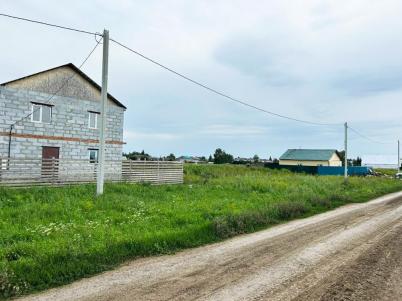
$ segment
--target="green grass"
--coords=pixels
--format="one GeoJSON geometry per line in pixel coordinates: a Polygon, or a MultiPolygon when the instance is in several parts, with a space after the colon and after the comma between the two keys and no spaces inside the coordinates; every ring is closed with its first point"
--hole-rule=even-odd
{"type": "Polygon", "coordinates": [[[385,175],[392,176],[396,176],[394,175],[398,172],[397,171],[396,169],[386,168],[376,168],[375,171],[385,175]]]}
{"type": "Polygon", "coordinates": [[[107,184],[103,197],[94,197],[95,185],[84,185],[58,188],[0,189],[0,299],[53,287],[109,269],[129,259],[157,254],[162,254],[217,241],[242,233],[252,232],[287,220],[319,213],[346,203],[365,201],[384,194],[402,189],[402,181],[382,178],[351,178],[346,186],[341,177],[320,177],[241,166],[190,165],[185,167],[185,185],[159,186],[120,184],[107,184]]]}

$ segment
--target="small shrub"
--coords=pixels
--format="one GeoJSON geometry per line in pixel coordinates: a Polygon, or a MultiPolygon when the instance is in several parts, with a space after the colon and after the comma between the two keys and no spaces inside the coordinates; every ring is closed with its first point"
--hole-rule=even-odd
{"type": "Polygon", "coordinates": [[[307,207],[304,203],[298,202],[291,202],[285,201],[287,202],[281,202],[275,205],[277,213],[279,219],[289,219],[299,217],[308,212],[308,208],[307,207]]]}
{"type": "Polygon", "coordinates": [[[277,221],[270,217],[269,212],[250,212],[241,214],[233,215],[222,216],[218,217],[213,220],[213,226],[215,235],[219,238],[227,238],[232,237],[236,235],[241,234],[252,232],[261,228],[265,226],[277,223],[277,221]]]}
{"type": "Polygon", "coordinates": [[[353,202],[353,198],[349,195],[345,194],[331,194],[328,199],[329,199],[330,203],[342,203],[340,204],[346,203],[353,202]]]}
{"type": "Polygon", "coordinates": [[[224,216],[219,216],[221,217],[218,217],[213,220],[213,224],[214,232],[217,237],[223,238],[227,238],[233,236],[233,230],[229,225],[228,221],[228,217],[224,216]]]}
{"type": "Polygon", "coordinates": [[[310,202],[313,207],[318,207],[331,208],[331,201],[329,199],[325,198],[316,197],[311,199],[310,202]]]}
{"type": "Polygon", "coordinates": [[[0,299],[7,298],[14,296],[20,295],[22,293],[28,290],[28,284],[24,281],[20,279],[17,278],[15,274],[11,271],[5,268],[0,266],[0,299]]]}

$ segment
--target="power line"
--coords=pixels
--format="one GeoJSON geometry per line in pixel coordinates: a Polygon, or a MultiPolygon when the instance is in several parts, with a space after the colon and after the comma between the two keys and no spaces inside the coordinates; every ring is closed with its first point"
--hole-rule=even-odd
{"type": "Polygon", "coordinates": [[[133,53],[154,64],[182,78],[196,85],[227,99],[228,100],[254,109],[274,116],[294,121],[308,124],[313,125],[325,126],[329,126],[342,125],[339,123],[322,123],[309,121],[296,118],[281,114],[270,111],[267,110],[248,103],[242,100],[235,98],[201,83],[166,66],[153,59],[115,40],[111,38],[110,40],[120,46],[133,53]]]}
{"type": "MultiPolygon", "coordinates": [[[[312,125],[327,126],[332,126],[339,125],[341,124],[329,123],[323,123],[304,120],[288,116],[264,109],[248,103],[247,102],[233,97],[229,95],[212,88],[176,71],[137,51],[113,39],[109,39],[118,45],[133,53],[158,66],[188,81],[196,85],[227,99],[228,100],[237,103],[273,116],[294,121],[312,125]]],[[[2,16],[10,18],[29,22],[48,26],[71,31],[97,36],[101,36],[101,34],[80,29],[59,25],[41,21],[20,17],[2,13],[0,13],[0,16],[2,16]]]]}
{"type": "Polygon", "coordinates": [[[72,31],[76,32],[81,33],[98,36],[101,36],[101,34],[80,29],[64,26],[50,23],[36,20],[20,17],[2,13],[0,13],[0,16],[6,17],[19,20],[25,21],[38,24],[44,25],[61,29],[72,31]]]}
{"type": "MultiPolygon", "coordinates": [[[[258,107],[219,91],[193,79],[179,72],[174,70],[151,58],[113,39],[109,39],[113,42],[131,52],[156,65],[188,81],[196,85],[220,96],[228,100],[268,114],[274,116],[285,119],[303,123],[312,125],[325,126],[331,126],[342,125],[339,123],[327,123],[315,122],[296,118],[271,111],[258,107]]],[[[86,30],[64,26],[37,20],[0,13],[0,16],[38,24],[85,34],[103,37],[100,33],[92,32],[86,30]]],[[[363,138],[374,143],[383,144],[393,144],[390,142],[383,142],[372,139],[351,127],[348,128],[362,138],[363,138]]],[[[74,73],[54,94],[53,93],[47,102],[48,104],[55,95],[63,89],[64,87],[75,75],[74,73]]],[[[80,66],[80,70],[95,50],[101,41],[100,39],[80,66]]],[[[19,122],[32,115],[37,110],[33,110],[31,113],[12,124],[11,127],[12,127],[19,122]]]]}
{"type": "Polygon", "coordinates": [[[373,143],[380,144],[388,145],[390,144],[394,144],[394,142],[384,142],[375,140],[361,133],[353,128],[349,126],[348,127],[349,129],[362,138],[363,138],[373,143]]]}
{"type": "MultiPolygon", "coordinates": [[[[115,40],[111,38],[110,40],[120,46],[133,53],[154,64],[182,78],[188,81],[212,92],[229,100],[240,104],[257,110],[274,116],[294,121],[314,125],[325,126],[329,126],[342,125],[339,123],[322,123],[309,121],[291,117],[270,111],[264,109],[248,103],[244,101],[230,96],[224,93],[212,88],[176,71],[171,68],[164,65],[153,59],[115,40]]],[[[374,143],[383,144],[394,144],[389,142],[380,142],[362,134],[353,128],[349,126],[348,128],[361,137],[370,141],[374,143]]]]}
{"type": "MultiPolygon", "coordinates": [[[[50,103],[54,96],[56,96],[69,82],[72,78],[76,76],[76,73],[73,73],[56,91],[56,92],[53,93],[45,103],[42,104],[47,105],[50,103]]],[[[91,56],[94,52],[100,43],[102,39],[100,39],[92,49],[83,61],[78,68],[79,69],[81,69],[91,56]]],[[[35,112],[39,110],[39,108],[35,109],[33,109],[30,113],[10,125],[10,128],[12,128],[18,123],[34,114],[35,112]]]]}

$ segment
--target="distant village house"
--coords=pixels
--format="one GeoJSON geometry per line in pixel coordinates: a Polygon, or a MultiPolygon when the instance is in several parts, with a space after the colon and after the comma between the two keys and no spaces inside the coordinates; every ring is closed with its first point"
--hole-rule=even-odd
{"type": "Polygon", "coordinates": [[[298,166],[296,165],[305,166],[343,166],[337,150],[329,149],[288,149],[279,159],[279,165],[289,165],[298,166]]]}
{"type": "Polygon", "coordinates": [[[205,163],[207,162],[200,157],[194,156],[181,156],[176,159],[180,162],[187,163],[194,163],[196,164],[201,163],[205,163]]]}

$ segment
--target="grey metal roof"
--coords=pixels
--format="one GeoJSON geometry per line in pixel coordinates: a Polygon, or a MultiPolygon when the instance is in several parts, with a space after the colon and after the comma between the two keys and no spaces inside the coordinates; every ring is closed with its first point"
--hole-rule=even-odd
{"type": "Polygon", "coordinates": [[[337,155],[337,150],[333,149],[288,149],[280,158],[280,160],[299,160],[320,161],[328,161],[333,155],[335,152],[337,155]]]}

